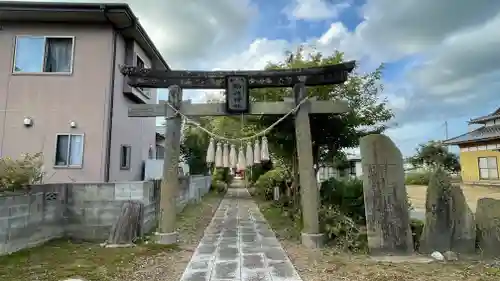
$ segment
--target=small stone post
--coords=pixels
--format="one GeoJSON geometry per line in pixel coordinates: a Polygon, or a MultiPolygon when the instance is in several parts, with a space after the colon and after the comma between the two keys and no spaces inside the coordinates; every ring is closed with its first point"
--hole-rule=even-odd
{"type": "MultiPolygon", "coordinates": [[[[181,117],[176,112],[165,103],[166,114],[165,115],[166,120],[165,137],[165,153],[163,171],[163,175],[161,183],[160,204],[162,215],[159,227],[159,233],[157,233],[157,243],[162,244],[175,244],[177,241],[177,234],[175,226],[176,216],[176,201],[179,188],[179,182],[178,167],[180,152],[181,125],[182,121],[181,117]]],[[[180,87],[176,86],[170,86],[169,91],[168,102],[179,110],[182,99],[182,91],[180,87]]]]}
{"type": "MultiPolygon", "coordinates": [[[[309,117],[309,109],[308,102],[304,102],[300,107],[296,113],[295,120],[295,125],[296,143],[299,161],[299,176],[301,195],[301,199],[303,219],[303,230],[301,234],[302,244],[309,248],[318,248],[322,246],[324,237],[319,230],[318,208],[319,204],[318,200],[319,196],[316,179],[313,166],[312,144],[309,117]]],[[[307,96],[304,81],[295,85],[293,89],[296,104],[300,103],[307,96]]]]}

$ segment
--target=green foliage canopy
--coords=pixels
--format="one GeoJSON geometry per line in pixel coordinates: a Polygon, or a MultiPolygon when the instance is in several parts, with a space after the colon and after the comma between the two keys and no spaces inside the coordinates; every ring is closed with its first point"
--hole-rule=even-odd
{"type": "MultiPolygon", "coordinates": [[[[360,137],[372,133],[380,133],[386,129],[385,125],[380,125],[391,119],[393,115],[391,111],[387,106],[387,101],[379,96],[383,88],[381,81],[383,65],[371,73],[363,74],[357,73],[356,69],[350,74],[347,82],[340,85],[330,85],[314,87],[308,87],[308,96],[315,97],[319,100],[346,100],[351,110],[345,114],[340,115],[328,114],[311,114],[310,119],[314,158],[316,163],[330,162],[335,156],[339,154],[342,148],[352,148],[358,146],[360,137]]],[[[300,48],[294,53],[287,53],[286,58],[280,63],[267,65],[267,69],[284,69],[321,66],[342,63],[344,59],[343,53],[337,52],[329,56],[323,56],[320,52],[304,55],[304,48],[300,48]]],[[[293,115],[281,123],[268,135],[269,143],[274,155],[290,160],[294,158],[295,138],[293,115]]],[[[291,88],[276,88],[272,89],[258,89],[251,92],[252,101],[281,101],[285,97],[293,96],[291,88]]],[[[275,116],[261,116],[257,118],[251,119],[258,129],[262,129],[274,123],[279,117],[275,116]]]]}
{"type": "Polygon", "coordinates": [[[421,167],[425,166],[430,167],[435,167],[439,166],[451,172],[459,172],[461,168],[460,167],[459,159],[457,155],[448,151],[448,149],[440,142],[432,141],[425,144],[420,144],[416,150],[416,154],[409,158],[409,162],[416,167],[421,167]]]}

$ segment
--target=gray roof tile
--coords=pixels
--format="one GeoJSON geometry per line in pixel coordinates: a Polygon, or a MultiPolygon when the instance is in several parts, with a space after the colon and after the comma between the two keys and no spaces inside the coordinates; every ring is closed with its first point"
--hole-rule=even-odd
{"type": "Polygon", "coordinates": [[[457,144],[477,141],[495,139],[500,138],[500,125],[494,125],[492,126],[484,126],[473,131],[451,139],[444,141],[445,144],[457,144]]]}

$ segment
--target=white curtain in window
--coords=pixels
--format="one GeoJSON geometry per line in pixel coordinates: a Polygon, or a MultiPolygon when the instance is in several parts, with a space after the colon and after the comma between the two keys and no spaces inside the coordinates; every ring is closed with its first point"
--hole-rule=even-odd
{"type": "Polygon", "coordinates": [[[497,158],[495,157],[488,157],[487,160],[488,164],[487,162],[488,168],[492,169],[496,169],[497,167],[497,158]]]}
{"type": "Polygon", "coordinates": [[[498,179],[498,170],[496,169],[489,169],[489,175],[488,173],[489,179],[498,179]]]}
{"type": "Polygon", "coordinates": [[[83,136],[79,135],[72,135],[70,141],[70,154],[69,165],[82,165],[83,161],[83,136]]]}
{"type": "Polygon", "coordinates": [[[482,157],[480,158],[479,159],[479,168],[482,169],[487,169],[488,167],[488,162],[487,158],[482,157]]]}
{"type": "Polygon", "coordinates": [[[479,170],[480,174],[480,178],[483,179],[488,179],[489,177],[489,170],[487,169],[481,169],[479,170]]]}
{"type": "Polygon", "coordinates": [[[70,72],[71,68],[72,44],[73,43],[71,38],[47,38],[47,50],[45,66],[45,71],[50,72],[70,72]]]}

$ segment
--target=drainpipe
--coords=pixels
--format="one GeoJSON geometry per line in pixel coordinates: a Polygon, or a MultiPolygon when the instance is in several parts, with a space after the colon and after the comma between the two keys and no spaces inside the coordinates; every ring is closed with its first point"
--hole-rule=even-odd
{"type": "MultiPolygon", "coordinates": [[[[116,71],[116,64],[117,42],[118,32],[113,29],[113,33],[112,46],[113,49],[112,54],[112,58],[111,65],[112,63],[111,72],[111,80],[109,88],[108,103],[109,109],[107,129],[105,150],[105,154],[104,181],[108,183],[110,179],[111,159],[111,152],[113,120],[114,102],[115,79],[116,71]]],[[[107,18],[107,11],[104,11],[104,13],[107,18]]]]}

